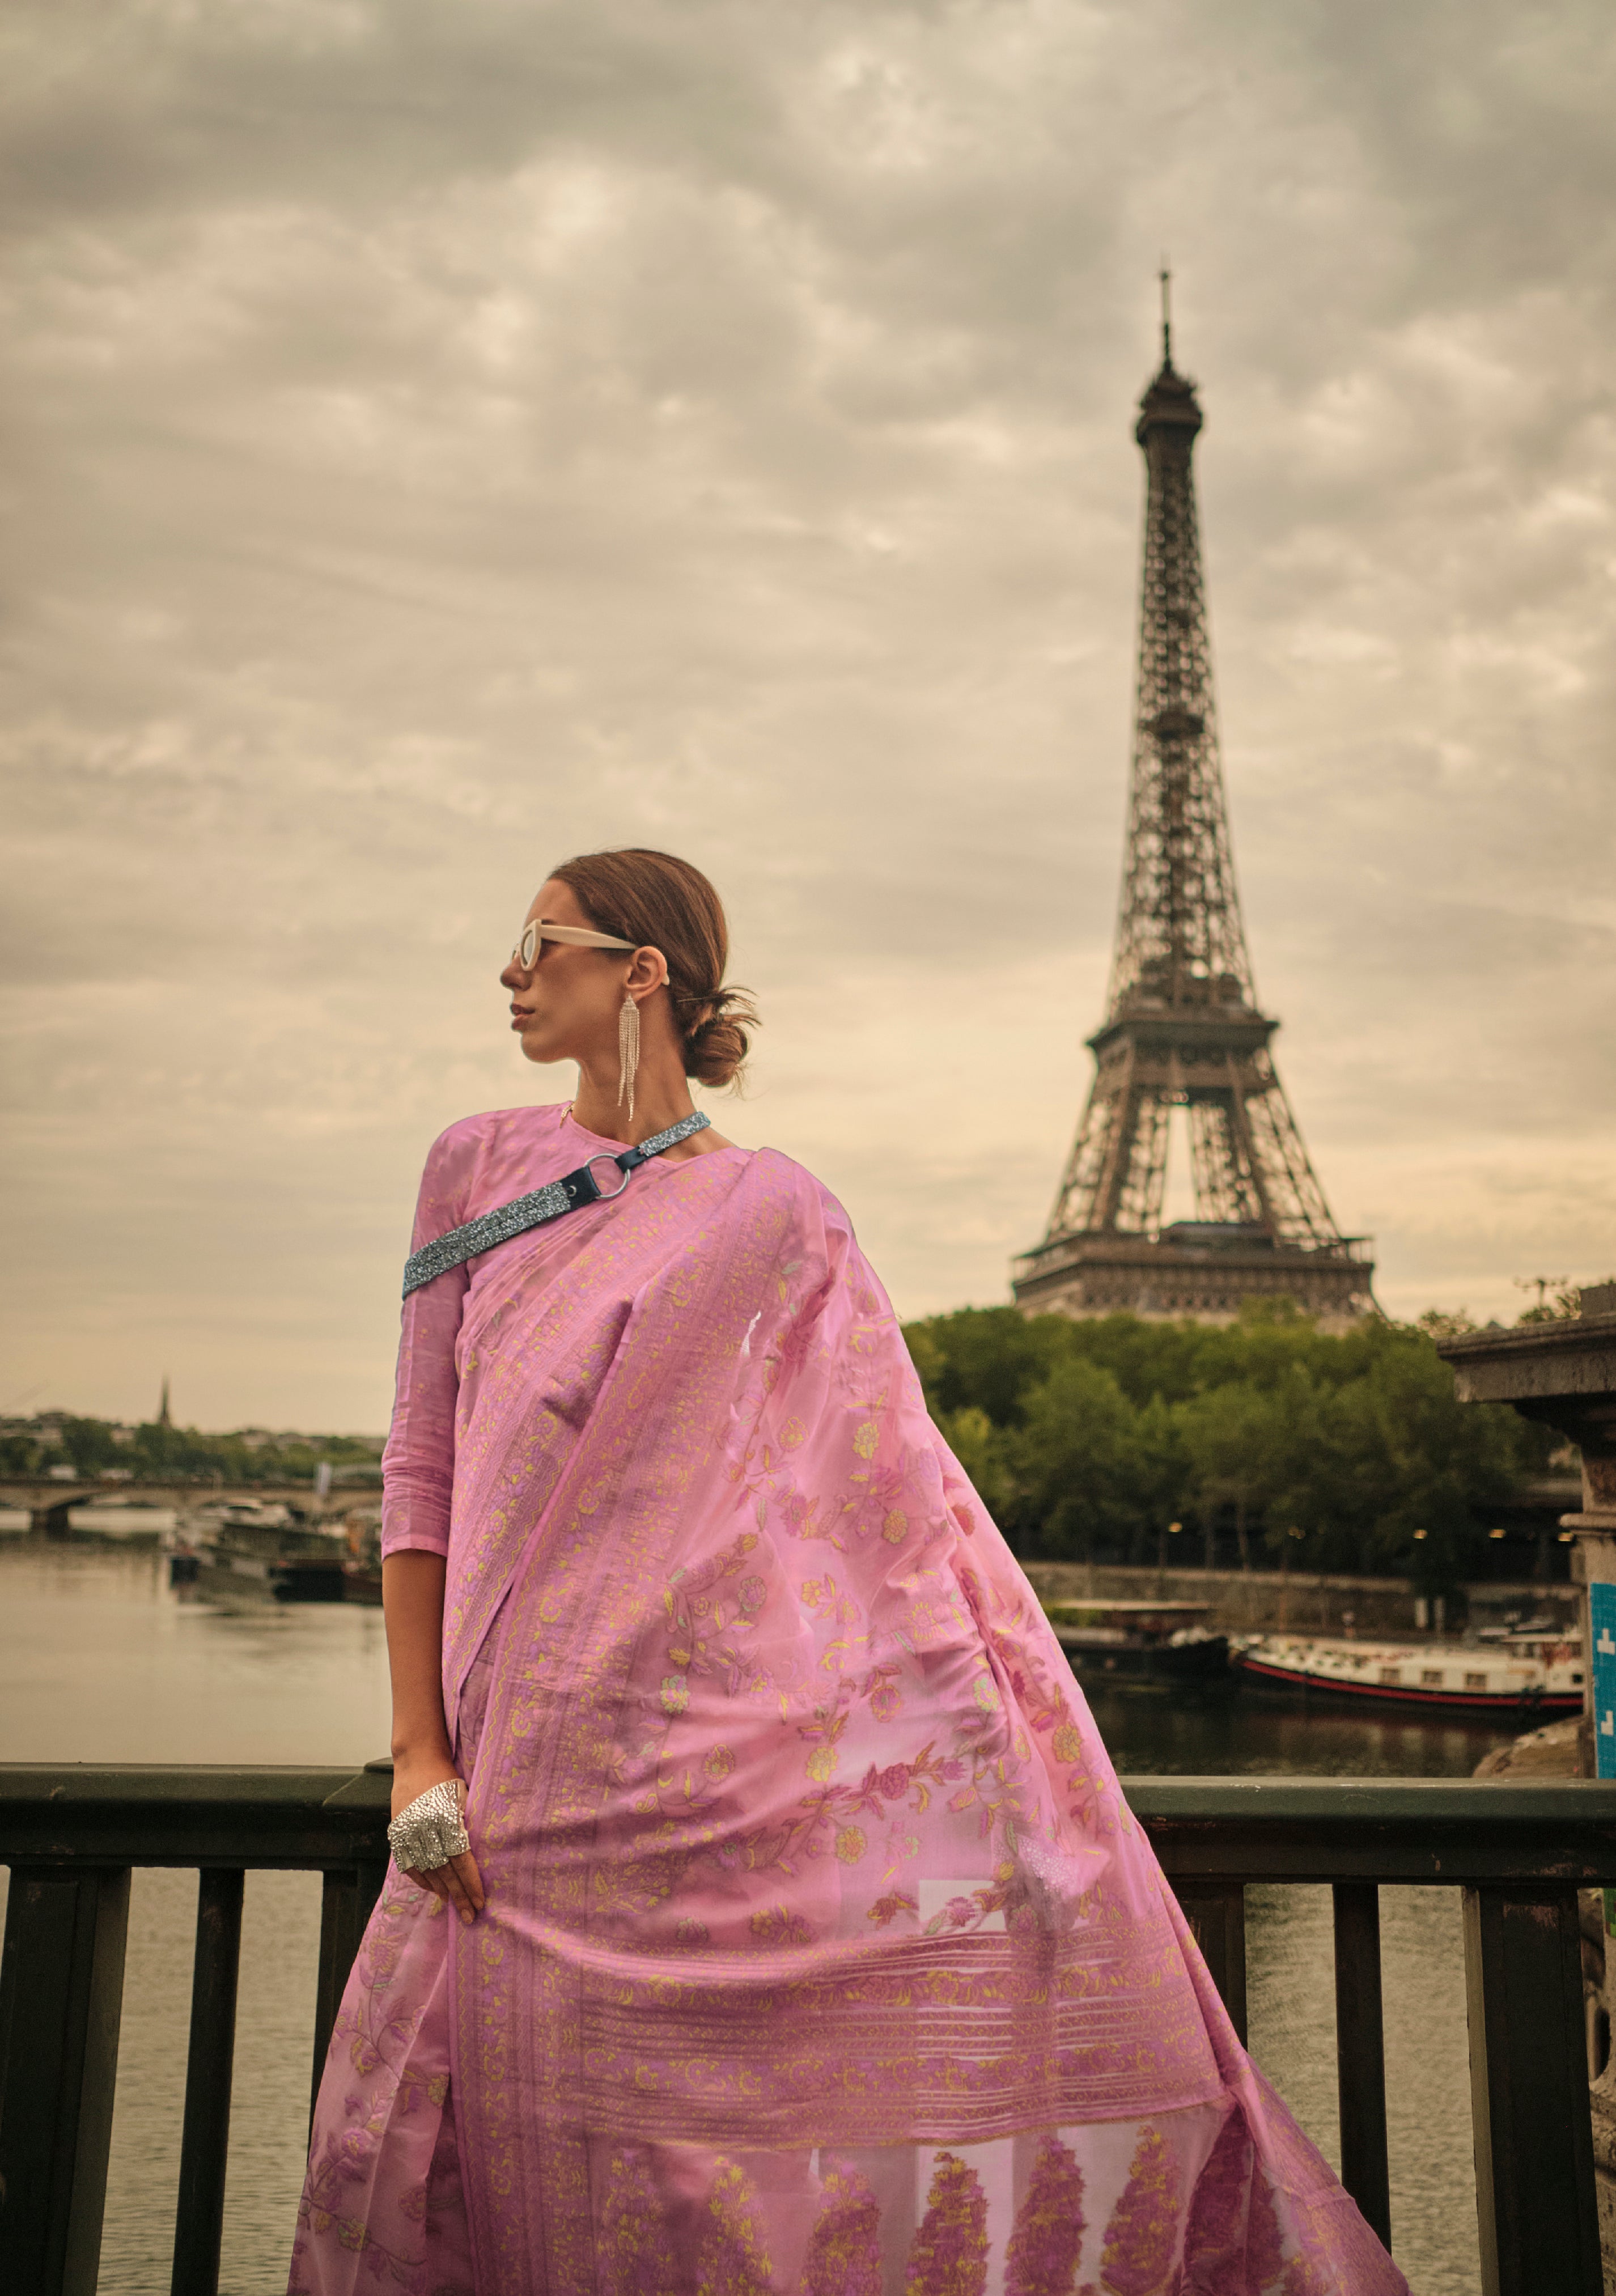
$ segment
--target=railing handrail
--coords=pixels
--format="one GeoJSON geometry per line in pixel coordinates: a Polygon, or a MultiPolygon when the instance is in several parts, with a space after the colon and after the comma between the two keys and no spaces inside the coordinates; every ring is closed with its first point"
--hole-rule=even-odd
{"type": "MultiPolygon", "coordinates": [[[[1585,1887],[1616,1885],[1616,1781],[1153,1775],[1121,1777],[1125,1798],[1170,1873],[1219,1874],[1248,1881],[1354,1880],[1456,1885],[1533,1880],[1585,1887]]],[[[391,1763],[382,1759],[362,1768],[267,1765],[0,1764],[0,1864],[114,1863],[119,1865],[324,1869],[385,1859],[391,1763]]]]}
{"type": "Polygon", "coordinates": [[[1587,1888],[1616,1885],[1616,1782],[1261,1777],[1124,1776],[1122,1791],[1170,1877],[1218,1874],[1251,1882],[1314,1882],[1475,1886],[1532,1882],[1587,1888]]]}
{"type": "Polygon", "coordinates": [[[85,1863],[119,1866],[324,1870],[386,1861],[391,1770],[294,1767],[0,1764],[0,1863],[21,1866],[85,1863]]]}

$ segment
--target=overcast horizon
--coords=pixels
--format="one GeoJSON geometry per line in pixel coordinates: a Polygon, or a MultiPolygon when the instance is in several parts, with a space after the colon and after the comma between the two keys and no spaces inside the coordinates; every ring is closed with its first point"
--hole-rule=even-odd
{"type": "Polygon", "coordinates": [[[150,1418],[166,1372],[182,1423],[380,1431],[389,1415],[400,1267],[422,1157],[444,1125],[475,1110],[567,1096],[569,1077],[521,1062],[495,975],[551,862],[600,844],[665,844],[712,874],[764,1017],[749,1097],[707,1102],[733,1136],[800,1157],[842,1199],[903,1316],[1006,1300],[1009,1257],[1038,1241],[1090,1079],[1122,865],[1143,485],[1133,413],[1157,360],[1156,267],[1171,250],[1177,356],[1206,409],[1196,457],[1219,716],[1244,922],[1283,1078],[1339,1226],[1374,1239],[1382,1306],[1514,1319],[1538,1275],[1591,1282],[1616,1269],[1610,1123],[1612,582],[1616,568],[1610,105],[1616,18],[1586,0],[1530,16],[1497,5],[1105,4],[751,5],[701,0],[275,0],[211,11],[169,0],[66,10],[20,0],[2,24],[8,529],[0,751],[12,835],[5,980],[10,1293],[0,1406],[150,1418]]]}

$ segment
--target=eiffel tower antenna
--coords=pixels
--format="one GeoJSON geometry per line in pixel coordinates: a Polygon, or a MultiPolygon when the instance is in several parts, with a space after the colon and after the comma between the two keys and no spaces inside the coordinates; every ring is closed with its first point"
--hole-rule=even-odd
{"type": "Polygon", "coordinates": [[[1227,1320],[1247,1297],[1290,1295],[1306,1313],[1339,1325],[1370,1309],[1373,1266],[1335,1226],[1269,1051],[1278,1023],[1259,1010],[1235,886],[1216,722],[1192,456],[1203,418],[1194,384],[1171,365],[1170,269],[1161,265],[1162,364],[1141,400],[1135,434],[1147,463],[1144,562],[1129,816],[1119,922],[1106,1017],[1089,1040],[1097,1070],[1042,1243],[1016,1261],[1013,1289],[1023,1311],[1087,1316],[1119,1312],[1227,1320]],[[1195,1218],[1161,1226],[1173,1108],[1185,1111],[1195,1218]]]}

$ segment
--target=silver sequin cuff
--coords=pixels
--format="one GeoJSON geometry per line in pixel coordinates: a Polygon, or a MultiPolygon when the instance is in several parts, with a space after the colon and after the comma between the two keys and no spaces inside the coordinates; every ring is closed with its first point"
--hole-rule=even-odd
{"type": "Polygon", "coordinates": [[[388,1838],[395,1860],[401,1871],[418,1872],[436,1870],[470,1849],[470,1839],[462,1818],[458,1784],[453,1779],[440,1782],[416,1797],[388,1826],[388,1838]]]}

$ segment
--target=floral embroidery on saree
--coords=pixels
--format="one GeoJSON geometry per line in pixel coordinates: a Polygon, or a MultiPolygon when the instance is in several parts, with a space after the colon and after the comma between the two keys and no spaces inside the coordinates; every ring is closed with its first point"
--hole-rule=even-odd
{"type": "Polygon", "coordinates": [[[905,2296],[983,2296],[988,2268],[987,2202],[975,2170],[950,2152],[939,2153],[924,2216],[916,2234],[905,2281],[905,2296]]]}
{"type": "Polygon", "coordinates": [[[1085,2221],[1081,2205],[1085,2185],[1081,2169],[1070,2150],[1054,2135],[1046,2135],[1041,2140],[1032,2177],[1007,2247],[1005,2296],[1071,2296],[1080,2258],[1085,2221]]]}
{"type": "Polygon", "coordinates": [[[882,2296],[884,2280],[879,2206],[868,2185],[857,2169],[843,2162],[824,2168],[820,2211],[811,2236],[802,2279],[802,2296],[882,2296]]]}
{"type": "Polygon", "coordinates": [[[1113,2296],[1157,2296],[1168,2288],[1178,2240],[1180,2198],[1177,2161],[1170,2148],[1160,2132],[1147,2128],[1141,2135],[1131,2165],[1128,2184],[1107,2226],[1101,2266],[1101,2286],[1113,2296]]]}
{"type": "Polygon", "coordinates": [[[771,2296],[773,2279],[756,2195],[744,2172],[729,2161],[719,2162],[708,2203],[707,2220],[697,2255],[696,2296],[771,2296]]]}

